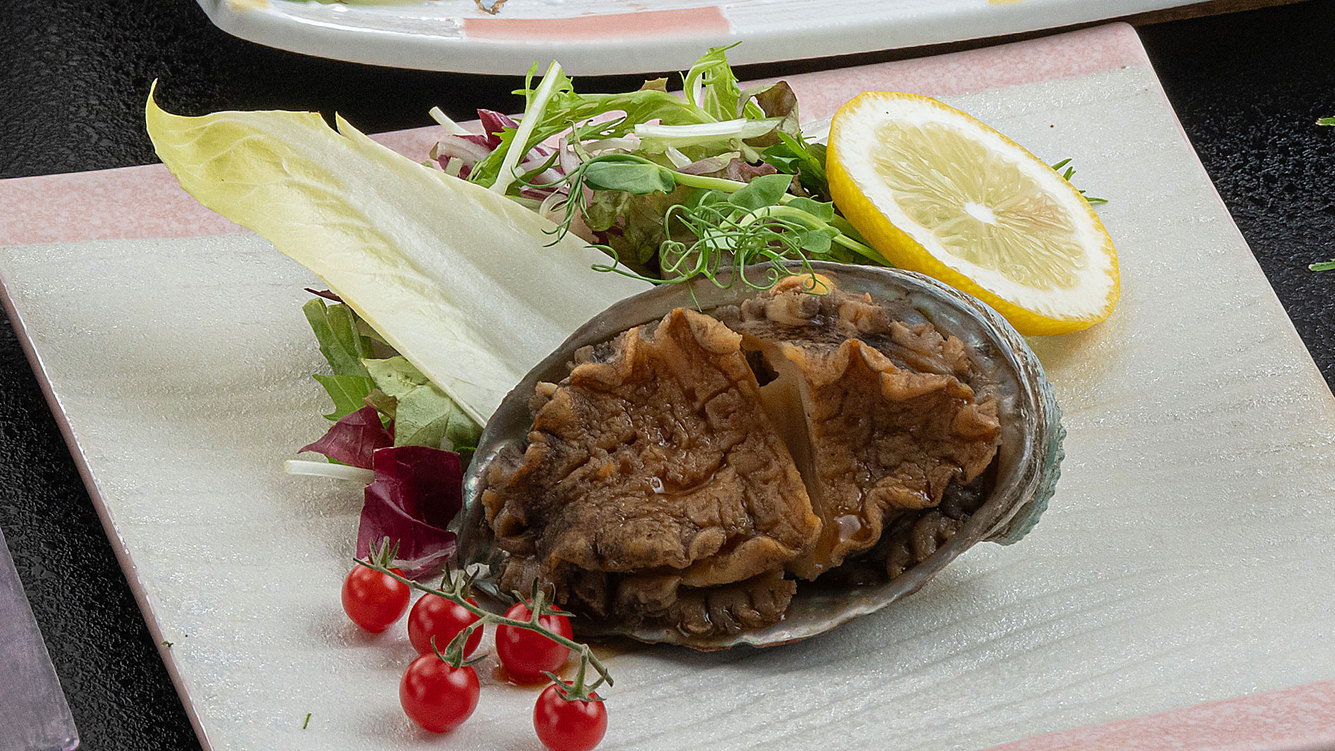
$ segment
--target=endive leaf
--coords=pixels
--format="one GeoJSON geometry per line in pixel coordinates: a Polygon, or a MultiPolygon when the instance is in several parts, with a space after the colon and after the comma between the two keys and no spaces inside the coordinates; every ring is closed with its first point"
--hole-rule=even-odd
{"type": "Polygon", "coordinates": [[[313,272],[397,350],[482,425],[510,388],[582,323],[612,303],[646,288],[646,283],[590,269],[607,258],[570,234],[550,247],[552,223],[501,195],[425,167],[376,143],[340,118],[336,133],[317,112],[221,112],[199,117],[180,117],[159,109],[150,93],[146,108],[147,128],[159,156],[185,189],[205,206],[258,233],[313,272]]]}

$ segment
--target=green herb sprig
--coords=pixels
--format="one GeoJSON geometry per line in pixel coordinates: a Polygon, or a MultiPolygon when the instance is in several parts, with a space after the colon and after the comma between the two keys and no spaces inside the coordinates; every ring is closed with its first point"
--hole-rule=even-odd
{"type": "MultiPolygon", "coordinates": [[[[1066,158],[1052,165],[1051,168],[1059,173],[1067,182],[1071,182],[1076,170],[1070,166],[1071,158],[1066,158]]],[[[1107,199],[1087,195],[1085,190],[1081,189],[1077,189],[1080,194],[1091,205],[1097,205],[1107,203],[1107,199]]]]}

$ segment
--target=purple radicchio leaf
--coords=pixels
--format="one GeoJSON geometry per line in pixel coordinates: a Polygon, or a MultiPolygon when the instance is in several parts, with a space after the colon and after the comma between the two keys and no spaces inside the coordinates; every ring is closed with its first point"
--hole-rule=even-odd
{"type": "Polygon", "coordinates": [[[356,556],[360,558],[368,557],[372,543],[378,546],[387,538],[399,546],[394,565],[411,578],[419,578],[437,572],[455,550],[455,534],[444,529],[462,508],[462,469],[459,454],[422,446],[401,446],[377,450],[374,455],[374,481],[366,487],[358,535],[356,556]]]}
{"type": "Polygon", "coordinates": [[[486,109],[477,110],[484,134],[484,144],[492,151],[501,145],[500,133],[506,128],[517,130],[520,124],[505,114],[486,109]]]}
{"type": "Polygon", "coordinates": [[[371,469],[373,465],[373,454],[377,449],[393,446],[393,439],[390,433],[385,429],[375,408],[367,406],[340,419],[318,440],[300,449],[319,453],[333,460],[356,467],[371,469]]]}
{"type": "Polygon", "coordinates": [[[452,138],[457,139],[480,148],[488,153],[496,147],[490,144],[495,139],[488,135],[474,134],[451,136],[452,138]]]}

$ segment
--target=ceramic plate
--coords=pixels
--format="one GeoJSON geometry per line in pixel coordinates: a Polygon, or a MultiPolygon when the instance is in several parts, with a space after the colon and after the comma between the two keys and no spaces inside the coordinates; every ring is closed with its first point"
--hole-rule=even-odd
{"type": "MultiPolygon", "coordinates": [[[[893,88],[935,94],[991,123],[1050,161],[1073,157],[1079,186],[1109,200],[1098,209],[1120,250],[1125,295],[1111,320],[1079,335],[1033,340],[1063,407],[1068,434],[1062,480],[1041,524],[1016,546],[978,545],[904,602],[809,641],[781,648],[700,654],[670,647],[637,647],[609,652],[611,725],[603,749],[886,747],[924,749],[1117,747],[1141,749],[1288,748],[1335,744],[1335,602],[1329,594],[1335,571],[1335,402],[1188,144],[1130,27],[1116,26],[944,57],[792,78],[807,116],[819,117],[864,88],[893,88]]],[[[323,430],[323,395],[310,377],[322,363],[299,309],[313,278],[260,239],[200,209],[157,166],[0,182],[0,238],[0,273],[9,310],[121,558],[164,658],[206,747],[215,751],[539,748],[528,721],[536,691],[500,683],[484,663],[482,701],[474,718],[450,735],[433,739],[414,729],[397,706],[397,680],[414,653],[401,628],[370,638],[346,621],[336,595],[352,558],[361,488],[281,474],[281,462],[323,430]]],[[[385,139],[408,154],[424,155],[432,133],[415,131],[385,139]]]]}
{"type": "Polygon", "coordinates": [[[485,11],[497,0],[406,0],[402,3],[352,4],[311,0],[197,0],[216,25],[235,36],[282,49],[348,61],[418,69],[506,75],[521,75],[536,61],[559,60],[572,75],[602,75],[686,69],[706,47],[744,42],[730,57],[736,65],[886,50],[1039,30],[1190,4],[1196,0],[828,0],[652,0],[502,0],[494,15],[485,11]]]}

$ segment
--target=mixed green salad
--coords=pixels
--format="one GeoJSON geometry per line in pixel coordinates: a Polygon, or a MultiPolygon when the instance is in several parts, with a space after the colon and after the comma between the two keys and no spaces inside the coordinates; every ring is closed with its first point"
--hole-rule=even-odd
{"type": "Polygon", "coordinates": [[[557,63],[534,85],[534,68],[521,92],[526,105],[519,121],[486,109],[478,112],[485,133],[472,135],[437,109],[431,113],[448,131],[431,153],[443,171],[504,195],[556,221],[558,237],[573,231],[607,254],[611,262],[596,267],[655,282],[683,282],[702,276],[726,285],[736,279],[764,288],[791,272],[781,261],[819,259],[852,263],[885,262],[834,209],[825,175],[825,146],[808,140],[800,130],[796,96],[784,81],[742,88],[726,60],[727,48],[714,48],[697,61],[682,77],[682,93],[669,92],[667,78],[648,81],[637,91],[611,94],[579,94],[557,63]],[[743,267],[768,263],[768,273],[759,280],[742,274],[743,267]],[[725,267],[735,273],[718,275],[725,267]]]}

